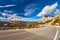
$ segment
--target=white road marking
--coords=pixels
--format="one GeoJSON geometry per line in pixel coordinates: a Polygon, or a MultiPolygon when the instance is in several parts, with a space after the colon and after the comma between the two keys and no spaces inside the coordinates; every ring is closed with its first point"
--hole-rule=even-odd
{"type": "Polygon", "coordinates": [[[60,36],[59,37],[60,39],[60,36]]]}
{"type": "Polygon", "coordinates": [[[56,34],[53,40],[58,40],[59,34],[58,30],[57,28],[56,34]]]}

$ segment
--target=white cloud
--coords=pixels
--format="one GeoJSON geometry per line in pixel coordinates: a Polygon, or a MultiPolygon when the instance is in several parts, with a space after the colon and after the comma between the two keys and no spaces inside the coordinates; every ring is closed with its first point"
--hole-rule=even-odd
{"type": "Polygon", "coordinates": [[[6,18],[2,17],[0,17],[0,21],[6,21],[6,18]]]}
{"type": "Polygon", "coordinates": [[[12,10],[4,10],[4,12],[11,13],[15,12],[12,10]]]}
{"type": "Polygon", "coordinates": [[[15,21],[30,21],[30,19],[29,18],[25,18],[18,16],[15,14],[12,15],[11,14],[9,18],[8,16],[8,20],[15,21]]]}
{"type": "Polygon", "coordinates": [[[2,16],[4,16],[4,17],[0,17],[0,20],[4,20],[5,21],[6,20],[6,21],[31,21],[31,19],[30,18],[24,18],[24,17],[17,16],[18,15],[13,13],[13,14],[8,14],[8,13],[5,13],[3,12],[1,13],[2,14],[2,16]],[[7,16],[5,17],[5,16],[7,16]],[[7,18],[6,17],[7,17],[7,18]]]}
{"type": "Polygon", "coordinates": [[[25,13],[24,15],[27,16],[31,14],[36,10],[33,9],[28,9],[25,13]]]}
{"type": "Polygon", "coordinates": [[[0,6],[0,8],[11,7],[16,6],[13,4],[9,5],[0,6]]]}
{"type": "Polygon", "coordinates": [[[40,13],[37,14],[37,16],[42,16],[47,15],[53,13],[56,9],[56,8],[58,5],[57,1],[56,3],[53,3],[55,4],[45,6],[40,13]]]}
{"type": "Polygon", "coordinates": [[[2,15],[4,16],[8,15],[7,14],[3,12],[2,15]]]}
{"type": "Polygon", "coordinates": [[[27,16],[31,14],[35,11],[36,11],[37,7],[36,9],[35,4],[31,4],[27,6],[24,11],[26,13],[23,15],[27,16]]]}
{"type": "Polygon", "coordinates": [[[5,19],[7,18],[0,17],[0,19],[5,19]]]}
{"type": "Polygon", "coordinates": [[[55,9],[57,10],[53,13],[57,14],[60,10],[59,9],[55,9]]]}

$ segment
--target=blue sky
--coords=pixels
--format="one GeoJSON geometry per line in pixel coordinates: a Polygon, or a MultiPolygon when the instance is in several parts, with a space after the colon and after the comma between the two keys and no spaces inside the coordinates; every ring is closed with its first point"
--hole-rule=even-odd
{"type": "Polygon", "coordinates": [[[17,19],[25,21],[29,20],[33,21],[37,21],[43,16],[54,16],[59,12],[60,8],[60,0],[0,0],[0,19],[6,20],[6,19],[10,20],[14,18],[15,19],[17,19]],[[8,17],[8,15],[9,15],[9,16],[8,17]]]}

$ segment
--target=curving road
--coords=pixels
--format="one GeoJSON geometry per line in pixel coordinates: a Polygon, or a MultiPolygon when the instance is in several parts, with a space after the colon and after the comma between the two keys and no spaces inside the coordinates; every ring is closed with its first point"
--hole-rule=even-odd
{"type": "MultiPolygon", "coordinates": [[[[57,31],[56,28],[52,27],[45,27],[43,28],[34,28],[30,29],[18,30],[10,30],[6,31],[8,30],[2,31],[0,31],[0,40],[54,40],[55,36],[57,31]]],[[[60,30],[58,31],[59,33],[60,31],[60,30]]],[[[60,40],[60,38],[58,39],[59,40],[60,40]]],[[[59,34],[60,36],[60,33],[59,34]]]]}

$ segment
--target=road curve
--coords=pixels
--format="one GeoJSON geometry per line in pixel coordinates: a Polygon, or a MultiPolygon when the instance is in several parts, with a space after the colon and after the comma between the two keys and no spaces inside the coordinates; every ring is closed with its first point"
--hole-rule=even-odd
{"type": "Polygon", "coordinates": [[[34,28],[36,29],[32,28],[34,29],[21,30],[17,30],[11,31],[12,30],[8,31],[0,31],[0,40],[53,40],[53,36],[54,37],[56,32],[56,28],[51,27],[48,27],[44,28],[34,28]]]}

